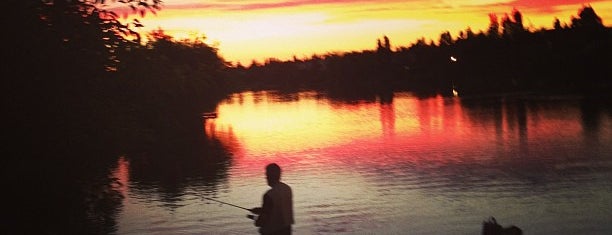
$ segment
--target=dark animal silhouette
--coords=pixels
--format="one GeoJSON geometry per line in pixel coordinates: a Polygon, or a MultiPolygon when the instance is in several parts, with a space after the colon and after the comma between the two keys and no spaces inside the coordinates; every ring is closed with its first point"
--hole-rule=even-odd
{"type": "Polygon", "coordinates": [[[483,224],[482,235],[522,235],[523,233],[521,229],[516,226],[512,225],[508,227],[502,227],[501,225],[497,223],[496,219],[494,217],[490,217],[488,221],[484,221],[483,224]]]}

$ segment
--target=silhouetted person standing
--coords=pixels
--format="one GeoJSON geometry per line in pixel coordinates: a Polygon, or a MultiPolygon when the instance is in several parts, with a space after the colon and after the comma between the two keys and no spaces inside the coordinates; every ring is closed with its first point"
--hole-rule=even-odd
{"type": "Polygon", "coordinates": [[[294,222],[293,212],[292,191],[290,186],[280,181],[281,169],[276,163],[272,163],[266,166],[266,175],[267,183],[271,188],[264,194],[262,207],[254,208],[250,211],[258,215],[259,215],[255,223],[256,227],[260,227],[259,232],[266,235],[283,235],[292,233],[291,227],[294,222]]]}

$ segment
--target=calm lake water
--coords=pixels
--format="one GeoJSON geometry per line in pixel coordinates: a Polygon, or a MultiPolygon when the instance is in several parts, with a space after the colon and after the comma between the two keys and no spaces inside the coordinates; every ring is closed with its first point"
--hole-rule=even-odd
{"type": "Polygon", "coordinates": [[[160,163],[146,157],[122,156],[111,176],[120,180],[117,189],[124,195],[116,226],[117,234],[257,234],[252,221],[246,218],[247,211],[203,199],[208,197],[249,208],[260,206],[262,194],[268,189],[264,175],[265,164],[276,162],[283,168],[282,180],[293,187],[296,224],[293,228],[294,234],[480,234],[483,221],[493,215],[502,226],[517,225],[527,234],[612,234],[612,112],[609,101],[592,101],[577,97],[446,98],[442,97],[418,98],[408,93],[395,93],[391,100],[336,100],[311,92],[283,95],[272,92],[247,93],[236,94],[219,105],[217,119],[206,119],[203,124],[210,142],[220,146],[198,156],[179,157],[160,163]]]}

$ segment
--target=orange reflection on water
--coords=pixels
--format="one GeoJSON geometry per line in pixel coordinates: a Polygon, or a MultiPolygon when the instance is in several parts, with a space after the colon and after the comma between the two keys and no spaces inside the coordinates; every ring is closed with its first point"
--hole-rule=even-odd
{"type": "MultiPolygon", "coordinates": [[[[418,153],[443,145],[459,145],[478,142],[466,137],[470,135],[470,127],[465,120],[459,99],[446,99],[442,97],[421,100],[408,94],[400,94],[390,103],[366,102],[355,102],[345,103],[316,98],[313,93],[300,93],[293,100],[282,101],[273,95],[265,93],[243,93],[232,97],[218,107],[219,118],[206,121],[206,131],[208,136],[212,136],[235,146],[240,146],[238,151],[233,151],[235,163],[244,166],[252,166],[254,172],[260,172],[262,166],[272,161],[281,162],[286,165],[318,162],[324,164],[348,160],[357,155],[367,155],[373,151],[380,155],[391,155],[403,152],[401,158],[392,159],[405,161],[412,156],[405,156],[406,148],[418,153]],[[460,140],[450,142],[449,139],[460,140]]],[[[392,164],[391,159],[379,159],[382,164],[392,164]]]]}
{"type": "Polygon", "coordinates": [[[120,192],[124,197],[124,199],[127,195],[128,191],[128,186],[130,178],[129,168],[129,164],[130,164],[128,160],[126,160],[124,156],[121,156],[117,161],[117,168],[113,171],[112,176],[116,181],[117,184],[115,185],[114,189],[120,192]]]}
{"type": "MultiPolygon", "coordinates": [[[[345,144],[360,139],[384,135],[392,135],[398,129],[405,131],[416,130],[416,120],[413,111],[404,111],[399,114],[404,116],[398,121],[392,104],[365,103],[332,105],[328,100],[319,100],[313,97],[313,93],[300,93],[295,101],[283,102],[270,98],[267,94],[244,93],[233,97],[227,102],[218,106],[219,117],[208,122],[206,130],[208,134],[217,136],[232,132],[248,154],[258,156],[276,153],[283,153],[323,148],[345,144]],[[269,97],[263,99],[259,96],[269,97]]],[[[404,103],[404,110],[411,109],[414,103],[404,103]]]]}
{"type": "Polygon", "coordinates": [[[542,107],[519,101],[504,101],[498,100],[479,102],[469,101],[467,105],[459,97],[445,98],[440,96],[423,99],[416,98],[407,93],[397,93],[391,103],[368,102],[341,102],[318,98],[314,93],[300,93],[289,100],[265,93],[243,93],[218,106],[219,118],[207,121],[207,135],[216,137],[237,149],[232,150],[235,164],[258,175],[266,164],[273,161],[286,165],[290,168],[295,164],[312,164],[324,167],[334,167],[346,165],[390,165],[410,162],[417,165],[422,162],[435,162],[442,164],[457,162],[479,162],[521,156],[542,147],[537,143],[559,142],[558,138],[565,138],[572,144],[580,144],[574,136],[581,135],[582,129],[579,106],[565,105],[563,109],[542,107]]]}

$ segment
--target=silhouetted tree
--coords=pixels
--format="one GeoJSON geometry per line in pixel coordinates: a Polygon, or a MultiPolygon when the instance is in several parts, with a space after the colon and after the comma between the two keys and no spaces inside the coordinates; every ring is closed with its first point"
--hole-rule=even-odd
{"type": "Polygon", "coordinates": [[[584,27],[585,28],[603,28],[603,24],[601,18],[596,14],[594,10],[590,5],[587,5],[580,9],[578,14],[578,18],[573,18],[571,27],[576,28],[584,27]]]}
{"type": "Polygon", "coordinates": [[[555,17],[553,24],[553,28],[556,30],[561,30],[563,28],[561,24],[559,19],[555,17]]]}
{"type": "Polygon", "coordinates": [[[522,20],[522,14],[515,8],[512,13],[512,19],[507,13],[502,19],[502,35],[505,37],[512,37],[521,34],[525,31],[522,20]]]}
{"type": "Polygon", "coordinates": [[[453,44],[453,40],[451,35],[449,31],[444,31],[446,32],[441,33],[439,41],[439,45],[442,46],[447,46],[453,44]]]}
{"type": "MultiPolygon", "coordinates": [[[[11,111],[11,125],[19,132],[13,140],[33,145],[28,148],[33,150],[50,148],[66,150],[70,146],[80,142],[84,145],[99,142],[94,140],[105,134],[108,129],[108,116],[103,115],[111,105],[114,82],[107,71],[115,70],[120,60],[118,52],[134,43],[123,37],[134,33],[128,26],[120,23],[115,13],[100,8],[105,1],[66,1],[40,0],[38,1],[10,1],[6,3],[9,10],[2,16],[7,18],[1,22],[4,32],[2,48],[5,65],[2,70],[3,77],[12,77],[19,73],[19,78],[12,79],[8,85],[8,95],[12,101],[5,106],[11,111]],[[41,119],[32,117],[46,117],[41,119]]],[[[153,0],[127,0],[122,2],[128,4],[138,3],[133,9],[139,10],[158,5],[159,1],[153,0]]]]}
{"type": "Polygon", "coordinates": [[[514,8],[512,13],[513,19],[514,22],[518,30],[524,30],[523,24],[522,15],[518,10],[519,9],[514,8]]]}
{"type": "Polygon", "coordinates": [[[499,35],[499,22],[496,14],[492,13],[490,13],[489,16],[490,23],[487,32],[487,36],[492,37],[498,37],[499,35]]]}
{"type": "Polygon", "coordinates": [[[128,136],[134,141],[141,139],[150,144],[163,141],[170,146],[181,143],[194,143],[201,140],[201,122],[199,113],[212,110],[218,101],[224,97],[229,91],[223,70],[227,65],[217,53],[217,49],[205,44],[201,38],[197,39],[177,41],[160,29],[150,32],[147,36],[149,40],[146,45],[133,47],[121,53],[126,59],[120,64],[117,75],[122,78],[120,85],[126,89],[121,94],[121,109],[137,118],[125,117],[129,119],[116,124],[122,129],[124,138],[128,136]]]}
{"type": "Polygon", "coordinates": [[[466,34],[466,39],[470,39],[475,37],[475,35],[471,28],[469,27],[465,30],[466,34]]]}
{"type": "Polygon", "coordinates": [[[390,52],[391,51],[391,47],[389,38],[385,35],[384,37],[383,35],[383,41],[382,41],[379,39],[377,39],[377,51],[386,51],[390,52]]]}
{"type": "MultiPolygon", "coordinates": [[[[109,71],[117,66],[119,59],[117,52],[130,43],[124,36],[133,32],[129,27],[119,22],[115,13],[99,8],[105,1],[32,0],[28,1],[10,0],[3,3],[5,10],[1,16],[0,27],[3,31],[1,48],[3,65],[0,70],[5,90],[3,102],[7,128],[3,132],[11,138],[5,142],[7,151],[2,160],[2,177],[9,179],[5,189],[14,193],[6,200],[21,206],[5,208],[5,223],[0,228],[1,234],[110,234],[117,227],[113,218],[119,207],[120,195],[112,189],[107,166],[116,153],[108,134],[109,117],[114,114],[113,109],[116,83],[109,71]]],[[[133,9],[141,9],[144,4],[148,6],[156,5],[155,1],[141,0],[133,9]]],[[[124,0],[129,4],[138,1],[124,0]]]]}
{"type": "Polygon", "coordinates": [[[388,49],[389,50],[391,50],[391,47],[389,38],[385,35],[383,38],[384,38],[384,47],[388,49]]]}

